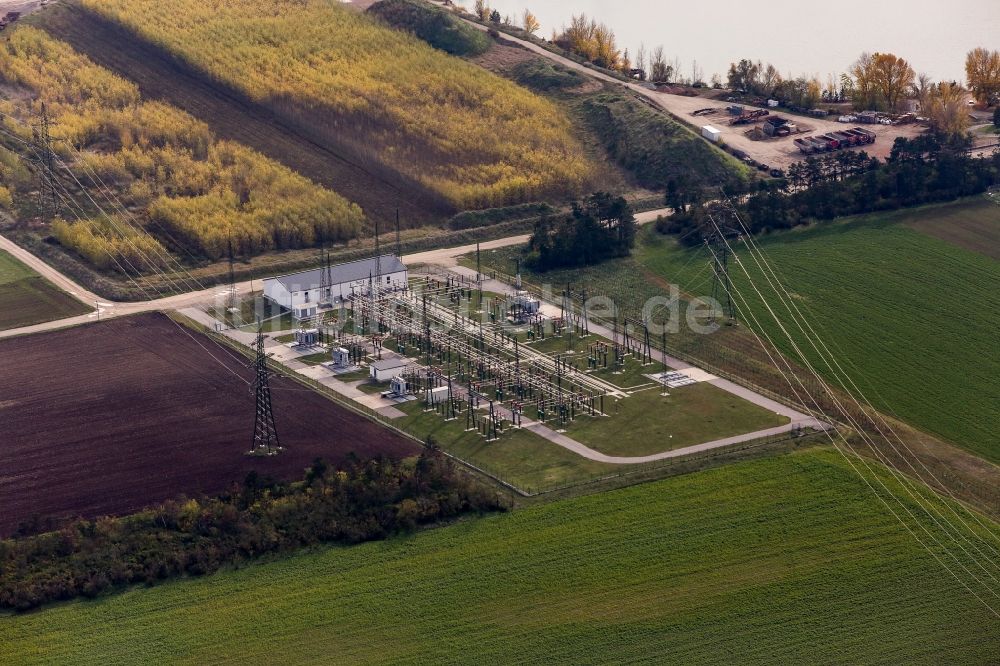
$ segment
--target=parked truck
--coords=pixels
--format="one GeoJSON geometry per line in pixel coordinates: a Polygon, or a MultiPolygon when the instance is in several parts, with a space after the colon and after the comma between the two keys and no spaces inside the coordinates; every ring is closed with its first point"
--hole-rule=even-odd
{"type": "Polygon", "coordinates": [[[853,127],[850,131],[864,136],[868,139],[867,143],[870,144],[874,143],[876,139],[876,134],[869,130],[859,127],[853,127]]]}
{"type": "Polygon", "coordinates": [[[809,137],[806,139],[812,143],[814,147],[816,152],[826,152],[832,149],[828,141],[822,140],[816,137],[809,137]]]}
{"type": "Polygon", "coordinates": [[[858,137],[841,131],[830,132],[830,135],[838,139],[840,143],[841,147],[852,147],[858,144],[858,137]]]}
{"type": "Polygon", "coordinates": [[[829,150],[835,150],[841,148],[841,142],[835,137],[830,134],[823,134],[818,137],[820,140],[828,142],[829,150]]]}
{"type": "Polygon", "coordinates": [[[808,138],[798,138],[793,141],[794,143],[803,154],[811,154],[817,151],[817,146],[808,138]]]}

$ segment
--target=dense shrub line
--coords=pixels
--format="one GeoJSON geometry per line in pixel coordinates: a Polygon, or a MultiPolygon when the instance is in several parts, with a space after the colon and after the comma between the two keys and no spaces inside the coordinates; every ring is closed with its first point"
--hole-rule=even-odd
{"type": "MultiPolygon", "coordinates": [[[[912,139],[898,138],[885,164],[857,153],[853,158],[849,153],[820,157],[812,157],[790,169],[787,180],[762,181],[754,192],[727,192],[735,196],[751,233],[790,228],[816,220],[829,220],[843,216],[904,208],[979,194],[1000,181],[1000,151],[987,158],[971,157],[962,143],[946,143],[931,134],[912,139]]],[[[672,216],[656,223],[660,232],[680,234],[681,242],[698,245],[713,227],[708,218],[709,208],[700,201],[705,195],[693,189],[680,188],[675,183],[667,186],[667,203],[677,211],[672,216]]]]}
{"type": "Polygon", "coordinates": [[[321,543],[351,544],[378,539],[467,513],[503,510],[500,495],[459,470],[431,442],[418,459],[397,462],[382,458],[366,460],[352,459],[340,469],[332,469],[318,459],[306,472],[303,482],[290,483],[265,481],[252,472],[242,485],[236,484],[226,493],[216,498],[180,498],[129,516],[77,521],[55,532],[0,541],[0,608],[24,611],[49,602],[82,596],[93,597],[118,586],[139,583],[149,584],[181,575],[203,575],[271,553],[285,552],[321,543]]]}
{"type": "Polygon", "coordinates": [[[395,28],[409,32],[431,45],[452,55],[473,56],[483,54],[489,49],[490,41],[487,35],[460,20],[451,14],[433,6],[411,0],[380,0],[366,10],[370,14],[376,16],[395,28]]]}
{"type": "Polygon", "coordinates": [[[596,264],[610,258],[628,256],[634,244],[636,229],[635,217],[630,206],[623,197],[615,197],[607,193],[597,192],[581,203],[574,203],[571,214],[561,217],[546,216],[538,221],[529,240],[527,262],[531,268],[538,271],[596,264]]]}

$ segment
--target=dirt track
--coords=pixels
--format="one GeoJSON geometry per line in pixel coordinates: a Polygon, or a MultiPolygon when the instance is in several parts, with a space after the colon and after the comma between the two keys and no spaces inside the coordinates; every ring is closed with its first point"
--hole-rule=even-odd
{"type": "Polygon", "coordinates": [[[401,458],[419,452],[419,445],[333,403],[321,395],[285,378],[272,380],[277,430],[287,450],[272,458],[247,457],[253,425],[253,399],[246,381],[251,376],[242,357],[170,321],[164,314],[151,313],[70,329],[0,341],[0,508],[0,538],[10,534],[20,522],[35,515],[53,519],[129,512],[181,494],[218,493],[255,470],[262,475],[296,479],[317,456],[338,464],[352,451],[362,456],[380,454],[401,458]]]}
{"type": "MultiPolygon", "coordinates": [[[[574,70],[594,79],[626,88],[664,109],[681,121],[691,126],[697,133],[702,125],[712,124],[709,120],[689,115],[694,111],[709,107],[723,109],[728,104],[699,97],[690,97],[653,90],[637,82],[626,82],[547,50],[541,46],[505,33],[504,39],[570,69],[574,70]]],[[[791,138],[763,141],[753,141],[742,134],[753,126],[731,126],[720,124],[715,126],[721,131],[722,140],[727,144],[743,150],[752,158],[773,167],[786,168],[792,164],[805,158],[794,145],[791,138]]],[[[864,147],[868,154],[882,158],[888,155],[896,136],[912,137],[920,133],[923,129],[914,125],[892,127],[876,125],[870,127],[879,137],[874,145],[864,147]]],[[[811,127],[818,134],[850,127],[835,121],[789,116],[795,122],[800,122],[811,127]]],[[[465,21],[478,30],[486,31],[487,27],[471,21],[465,21]]],[[[431,0],[441,6],[440,0],[431,0]]],[[[723,118],[721,114],[713,118],[723,118]]]]}

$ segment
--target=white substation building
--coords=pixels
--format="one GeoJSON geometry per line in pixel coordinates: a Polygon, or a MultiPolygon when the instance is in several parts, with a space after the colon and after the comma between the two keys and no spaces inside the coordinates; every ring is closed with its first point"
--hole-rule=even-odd
{"type": "Polygon", "coordinates": [[[397,256],[388,254],[380,256],[264,279],[263,296],[281,307],[292,311],[294,318],[303,319],[315,316],[320,305],[333,305],[349,299],[351,295],[368,293],[369,282],[378,279],[381,288],[402,289],[407,286],[408,276],[407,268],[397,256]]]}

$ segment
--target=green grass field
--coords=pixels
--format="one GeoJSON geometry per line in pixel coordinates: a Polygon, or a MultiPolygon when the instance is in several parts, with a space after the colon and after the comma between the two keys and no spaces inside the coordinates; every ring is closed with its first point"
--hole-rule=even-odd
{"type": "MultiPolygon", "coordinates": [[[[864,392],[879,409],[895,414],[920,428],[952,441],[994,462],[1000,462],[1000,409],[1000,356],[997,345],[1000,316],[1000,262],[959,246],[968,240],[969,215],[1000,221],[1000,208],[980,199],[932,208],[860,217],[760,238],[760,245],[798,305],[864,392]],[[958,242],[946,242],[927,233],[932,228],[936,237],[954,233],[958,242]]],[[[685,289],[705,260],[705,250],[686,251],[663,242],[658,248],[641,250],[637,258],[642,265],[685,289]]],[[[781,335],[738,267],[731,268],[735,288],[747,295],[752,310],[768,323],[769,333],[781,335]]],[[[755,283],[764,284],[760,271],[745,252],[740,253],[755,283]]],[[[771,291],[764,293],[768,301],[790,321],[771,291]]],[[[781,350],[791,354],[791,345],[782,337],[781,350]]]]}
{"type": "Polygon", "coordinates": [[[7,252],[0,250],[0,330],[12,329],[60,319],[88,312],[92,309],[56,287],[7,252]]]}
{"type": "MultiPolygon", "coordinates": [[[[669,390],[667,396],[662,395],[662,387],[644,375],[659,373],[664,368],[656,359],[660,355],[653,353],[654,362],[648,365],[628,356],[622,369],[600,368],[590,374],[630,391],[629,396],[618,400],[606,397],[604,409],[611,417],[597,418],[582,416],[562,426],[551,423],[551,428],[563,427],[568,436],[594,449],[610,455],[631,456],[648,455],[731,436],[765,429],[785,424],[788,420],[705,382],[669,390]]],[[[594,334],[584,337],[567,334],[563,336],[552,336],[529,345],[532,349],[553,355],[560,354],[579,368],[586,368],[587,346],[599,341],[610,342],[594,334]]]]}
{"type": "Polygon", "coordinates": [[[610,455],[631,456],[647,455],[722,438],[765,429],[785,424],[789,420],[706,383],[698,384],[669,390],[669,396],[662,396],[659,387],[638,391],[616,402],[606,400],[605,410],[612,416],[601,418],[581,417],[565,427],[568,436],[590,447],[610,455]]]}
{"type": "Polygon", "coordinates": [[[407,537],[347,548],[329,548],[205,578],[185,580],[90,601],[65,603],[33,614],[0,619],[0,662],[7,663],[362,663],[645,663],[974,664],[997,663],[1000,625],[899,526],[835,452],[815,449],[464,522],[407,537]]]}
{"type": "Polygon", "coordinates": [[[478,433],[465,431],[466,419],[463,413],[457,420],[446,421],[435,412],[423,412],[423,401],[417,400],[396,405],[408,415],[398,420],[395,425],[422,438],[432,435],[444,450],[527,492],[538,492],[590,480],[602,476],[629,470],[632,466],[607,464],[589,460],[559,446],[525,429],[508,429],[497,442],[488,442],[478,433]]]}

